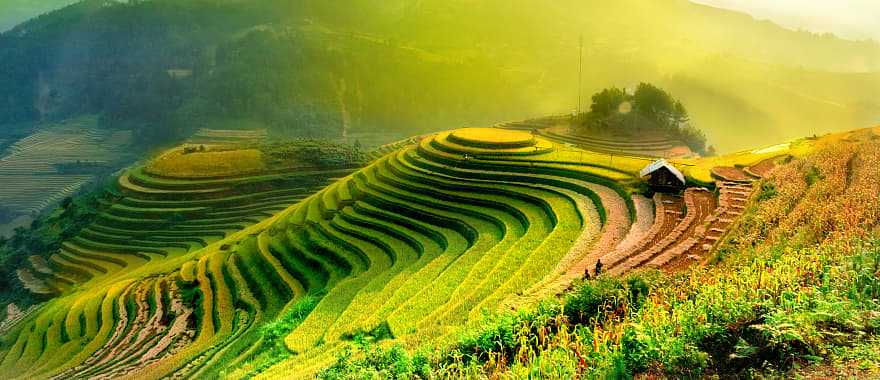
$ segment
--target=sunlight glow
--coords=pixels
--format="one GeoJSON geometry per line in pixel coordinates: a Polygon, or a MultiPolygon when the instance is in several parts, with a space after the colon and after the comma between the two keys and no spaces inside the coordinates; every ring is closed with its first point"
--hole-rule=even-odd
{"type": "Polygon", "coordinates": [[[743,0],[691,0],[697,3],[746,12],[759,19],[768,19],[783,26],[794,29],[803,29],[818,33],[831,33],[849,39],[862,39],[871,38],[880,42],[880,2],[872,0],[743,0]]]}

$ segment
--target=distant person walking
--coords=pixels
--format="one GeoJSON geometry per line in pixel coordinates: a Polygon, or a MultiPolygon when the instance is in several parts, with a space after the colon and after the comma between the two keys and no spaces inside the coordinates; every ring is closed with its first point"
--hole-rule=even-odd
{"type": "Polygon", "coordinates": [[[601,261],[601,259],[598,259],[595,265],[595,269],[594,272],[596,276],[599,276],[601,273],[603,265],[601,261]]]}

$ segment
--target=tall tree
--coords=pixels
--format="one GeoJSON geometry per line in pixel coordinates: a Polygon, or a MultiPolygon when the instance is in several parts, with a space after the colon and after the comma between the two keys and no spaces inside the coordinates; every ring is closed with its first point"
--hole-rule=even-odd
{"type": "Polygon", "coordinates": [[[676,102],[669,93],[649,83],[640,83],[633,95],[633,99],[634,105],[642,115],[661,126],[669,127],[669,118],[674,112],[676,102]]]}
{"type": "Polygon", "coordinates": [[[614,87],[611,87],[600,92],[592,96],[591,112],[598,116],[606,117],[612,115],[618,111],[622,103],[628,100],[629,96],[625,90],[614,87]]]}

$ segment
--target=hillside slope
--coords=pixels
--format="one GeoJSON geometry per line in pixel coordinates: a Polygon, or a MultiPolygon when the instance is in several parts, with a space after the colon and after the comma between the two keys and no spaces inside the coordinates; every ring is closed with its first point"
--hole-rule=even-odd
{"type": "Polygon", "coordinates": [[[53,0],[36,2],[25,0],[9,0],[0,5],[0,32],[5,31],[23,22],[40,14],[57,9],[75,2],[75,0],[53,0]]]}
{"type": "Polygon", "coordinates": [[[874,42],[855,42],[787,30],[732,12],[696,5],[682,0],[605,2],[601,1],[521,1],[514,8],[501,1],[433,1],[347,2],[215,1],[176,2],[165,0],[124,3],[89,0],[25,23],[0,37],[0,123],[62,118],[86,112],[103,114],[105,125],[134,125],[146,137],[172,138],[220,119],[252,119],[269,127],[273,132],[294,135],[341,135],[344,131],[392,130],[416,133],[552,113],[567,113],[576,108],[578,40],[584,37],[584,94],[613,85],[630,86],[643,81],[659,84],[689,105],[693,120],[723,152],[748,147],[752,139],[781,140],[873,123],[880,114],[880,47],[874,42]]]}
{"type": "Polygon", "coordinates": [[[319,374],[322,379],[381,377],[458,378],[843,378],[877,378],[880,373],[880,218],[880,165],[880,132],[877,128],[815,139],[808,152],[779,160],[775,165],[758,164],[746,171],[765,174],[743,205],[743,215],[723,238],[708,265],[675,274],[642,269],[622,276],[604,276],[582,279],[560,297],[546,299],[539,307],[522,309],[485,320],[481,325],[464,332],[451,344],[413,352],[394,345],[362,339],[319,374]]]}
{"type": "MultiPolygon", "coordinates": [[[[770,148],[707,159],[680,160],[690,182],[718,188],[718,194],[694,186],[681,195],[656,193],[652,200],[642,195],[646,190],[636,173],[646,164],[641,157],[615,157],[613,167],[603,163],[613,156],[564,147],[524,132],[475,128],[444,132],[407,142],[367,166],[267,219],[213,242],[179,236],[185,226],[195,234],[219,223],[231,223],[261,209],[259,201],[241,211],[189,210],[198,204],[216,201],[193,199],[174,203],[163,197],[173,193],[226,192],[217,180],[186,181],[144,177],[137,169],[131,173],[137,181],[125,187],[137,192],[62,250],[81,271],[120,262],[110,275],[97,274],[63,290],[60,296],[1,326],[0,373],[13,378],[76,378],[98,376],[138,378],[227,376],[237,378],[301,375],[307,377],[334,363],[351,341],[381,341],[412,349],[455,341],[461,330],[477,326],[484,317],[511,307],[521,307],[562,292],[602,260],[605,272],[621,275],[641,266],[675,272],[708,260],[718,243],[738,221],[752,192],[751,181],[770,172],[779,162],[846,141],[870,144],[879,137],[876,129],[798,141],[770,148]],[[134,229],[164,229],[162,214],[207,212],[210,217],[185,221],[154,237],[131,237],[134,229]],[[189,251],[179,244],[205,246],[189,251]]],[[[52,287],[77,274],[71,263],[54,272],[34,263],[34,276],[21,275],[27,283],[37,277],[52,287]]]]}

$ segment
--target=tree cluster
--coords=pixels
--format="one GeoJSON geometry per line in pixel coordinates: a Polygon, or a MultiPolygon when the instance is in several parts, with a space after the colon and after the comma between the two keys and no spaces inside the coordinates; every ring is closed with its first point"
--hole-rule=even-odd
{"type": "Polygon", "coordinates": [[[265,157],[269,158],[272,166],[304,166],[325,168],[344,167],[351,167],[360,165],[365,161],[364,153],[358,145],[344,144],[322,139],[295,139],[291,140],[280,141],[269,144],[264,144],[260,148],[265,157]]]}
{"type": "Polygon", "coordinates": [[[706,153],[706,139],[705,134],[691,124],[688,112],[684,105],[664,90],[649,83],[640,83],[632,94],[623,89],[613,87],[605,89],[593,95],[590,111],[577,117],[576,124],[583,132],[625,135],[649,132],[662,134],[682,141],[695,152],[706,153]]]}
{"type": "Polygon", "coordinates": [[[100,114],[103,126],[134,128],[143,142],[156,143],[176,138],[191,131],[191,110],[198,109],[205,114],[225,115],[230,93],[204,92],[210,89],[226,91],[211,83],[222,80],[235,83],[237,79],[214,76],[214,50],[234,33],[247,27],[277,19],[266,2],[173,1],[169,0],[131,1],[85,0],[63,9],[40,16],[0,35],[0,125],[63,119],[83,114],[100,114]],[[182,71],[189,75],[174,75],[182,71]]]}

